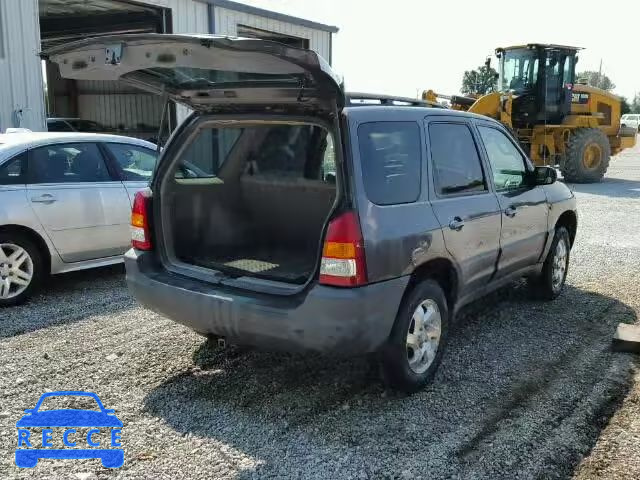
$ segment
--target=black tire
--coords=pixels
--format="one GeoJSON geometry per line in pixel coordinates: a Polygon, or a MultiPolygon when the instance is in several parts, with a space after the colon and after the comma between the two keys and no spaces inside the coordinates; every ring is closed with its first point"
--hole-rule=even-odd
{"type": "Polygon", "coordinates": [[[45,268],[45,264],[42,253],[36,244],[27,236],[18,232],[12,232],[0,232],[0,244],[12,244],[20,247],[27,252],[33,264],[33,272],[31,281],[27,287],[18,295],[7,298],[0,297],[0,308],[22,304],[27,300],[37,291],[46,275],[45,268]]]}
{"type": "Polygon", "coordinates": [[[608,138],[602,130],[595,128],[579,128],[572,132],[564,159],[561,166],[563,175],[566,182],[577,183],[593,183],[601,181],[605,174],[608,168],[611,154],[611,148],[608,138]],[[592,165],[587,165],[586,155],[587,149],[594,147],[600,152],[599,159],[592,165]]]}
{"type": "Polygon", "coordinates": [[[562,226],[556,227],[554,237],[543,266],[541,274],[535,278],[529,280],[535,297],[545,300],[552,300],[556,298],[561,294],[564,287],[569,265],[571,244],[568,230],[562,226]],[[561,281],[558,285],[554,280],[554,263],[558,249],[559,242],[564,242],[566,253],[566,259],[563,261],[565,266],[561,281]]]}
{"type": "Polygon", "coordinates": [[[438,283],[432,280],[425,280],[415,286],[403,301],[400,307],[389,339],[387,343],[380,352],[380,361],[382,374],[386,385],[392,389],[407,393],[412,393],[418,391],[431,381],[439,365],[448,338],[449,312],[447,302],[442,289],[438,283]],[[434,301],[438,308],[440,316],[440,337],[433,359],[426,370],[418,373],[411,368],[409,361],[409,349],[407,345],[407,336],[410,328],[415,328],[413,321],[413,315],[417,308],[428,300],[434,301]]]}

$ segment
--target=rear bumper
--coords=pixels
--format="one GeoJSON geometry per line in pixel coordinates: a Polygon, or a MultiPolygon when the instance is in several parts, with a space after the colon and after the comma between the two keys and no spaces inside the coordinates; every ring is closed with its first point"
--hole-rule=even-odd
{"type": "Polygon", "coordinates": [[[276,350],[329,352],[344,355],[351,355],[375,351],[385,342],[391,331],[409,277],[403,277],[358,288],[337,288],[315,285],[300,294],[289,296],[267,295],[212,285],[169,273],[158,265],[151,254],[130,250],[125,256],[128,286],[135,297],[144,305],[164,316],[187,326],[200,333],[225,337],[229,342],[276,350]]]}

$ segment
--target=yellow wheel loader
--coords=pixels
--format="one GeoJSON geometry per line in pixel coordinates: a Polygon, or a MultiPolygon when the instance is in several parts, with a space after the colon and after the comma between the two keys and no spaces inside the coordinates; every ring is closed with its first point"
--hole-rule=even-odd
{"type": "Polygon", "coordinates": [[[430,102],[437,102],[438,97],[450,100],[452,109],[465,110],[497,119],[510,128],[532,160],[537,165],[558,165],[567,182],[586,183],[601,181],[607,169],[611,156],[635,145],[636,133],[633,128],[620,127],[621,99],[607,91],[576,83],[575,72],[579,47],[544,44],[529,44],[496,49],[496,55],[499,61],[498,91],[477,98],[439,95],[430,90],[423,92],[423,99],[430,102]]]}

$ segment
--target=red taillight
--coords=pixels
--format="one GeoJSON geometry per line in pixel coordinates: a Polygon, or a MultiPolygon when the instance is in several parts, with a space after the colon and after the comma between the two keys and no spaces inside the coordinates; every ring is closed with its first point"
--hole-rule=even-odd
{"type": "Polygon", "coordinates": [[[367,278],[364,245],[359,223],[355,212],[350,211],[342,214],[330,221],[328,226],[323,249],[320,272],[320,283],[335,286],[359,286],[367,283],[367,278]]]}
{"type": "Polygon", "coordinates": [[[131,229],[132,247],[141,250],[151,250],[152,246],[150,233],[148,212],[152,193],[149,189],[145,189],[136,193],[134,198],[131,219],[131,229]]]}

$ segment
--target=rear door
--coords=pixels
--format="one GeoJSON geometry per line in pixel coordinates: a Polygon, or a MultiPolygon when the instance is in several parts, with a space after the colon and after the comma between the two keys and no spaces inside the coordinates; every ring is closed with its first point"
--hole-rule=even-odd
{"type": "Polygon", "coordinates": [[[136,192],[148,187],[157,162],[158,152],[142,146],[124,143],[110,142],[101,144],[104,150],[111,160],[118,176],[122,181],[128,194],[131,206],[136,192]]]}
{"type": "Polygon", "coordinates": [[[256,105],[290,104],[314,108],[315,112],[333,112],[345,105],[340,81],[323,58],[313,51],[291,47],[275,42],[257,39],[233,38],[208,35],[129,34],[98,37],[55,47],[42,53],[42,57],[57,64],[63,78],[82,80],[120,80],[148,91],[166,96],[197,111],[221,111],[227,105],[237,110],[239,104],[256,105]]]}
{"type": "Polygon", "coordinates": [[[458,265],[461,275],[461,298],[482,289],[493,275],[498,257],[501,225],[501,210],[495,194],[491,189],[479,151],[479,146],[471,125],[464,119],[453,117],[438,116],[426,121],[432,188],[431,202],[433,209],[442,228],[447,249],[458,265]]]}
{"type": "Polygon", "coordinates": [[[498,276],[506,275],[538,262],[542,254],[548,233],[548,203],[543,187],[531,185],[529,180],[533,167],[516,144],[513,138],[497,125],[478,121],[477,126],[491,172],[492,178],[502,213],[502,229],[500,241],[501,254],[498,266],[498,276]]]}
{"type": "Polygon", "coordinates": [[[52,144],[35,148],[29,151],[27,196],[32,208],[64,262],[76,262],[123,254],[129,244],[130,202],[122,182],[112,175],[97,144],[89,142],[52,144]]]}

